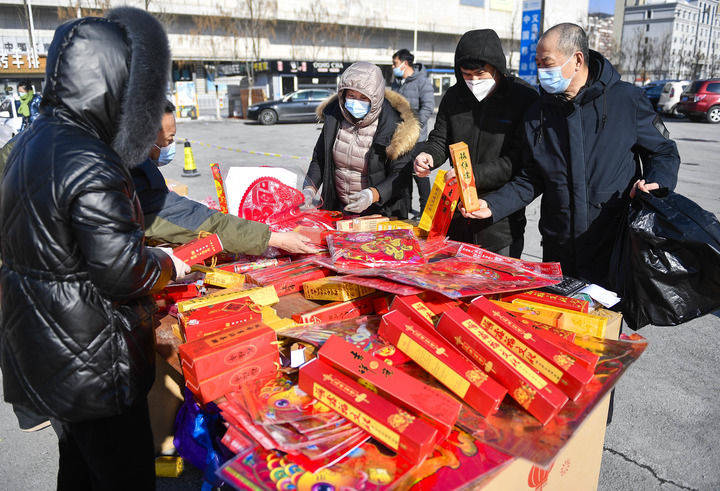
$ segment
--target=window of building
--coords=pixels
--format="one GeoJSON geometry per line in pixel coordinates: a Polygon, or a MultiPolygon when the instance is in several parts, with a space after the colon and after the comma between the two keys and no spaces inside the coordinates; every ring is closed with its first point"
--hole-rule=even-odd
{"type": "Polygon", "coordinates": [[[647,12],[647,17],[645,18],[650,19],[652,18],[652,12],[653,11],[649,10],[647,12]]]}
{"type": "Polygon", "coordinates": [[[648,24],[646,24],[645,29],[646,32],[648,32],[650,28],[650,25],[648,24]]]}

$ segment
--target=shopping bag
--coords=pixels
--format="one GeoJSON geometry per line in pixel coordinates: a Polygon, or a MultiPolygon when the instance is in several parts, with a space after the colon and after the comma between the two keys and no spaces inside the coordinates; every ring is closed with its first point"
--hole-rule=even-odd
{"type": "Polygon", "coordinates": [[[650,193],[638,192],[628,208],[626,219],[617,239],[611,260],[610,273],[610,283],[623,299],[622,310],[629,327],[635,330],[649,324],[664,326],[678,325],[711,312],[720,308],[720,223],[713,213],[704,210],[690,199],[666,189],[660,189],[650,193]]]}

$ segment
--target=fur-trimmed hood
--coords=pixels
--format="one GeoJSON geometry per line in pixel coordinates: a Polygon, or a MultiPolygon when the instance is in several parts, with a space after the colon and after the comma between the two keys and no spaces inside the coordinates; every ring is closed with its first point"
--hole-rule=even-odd
{"type": "Polygon", "coordinates": [[[94,134],[114,149],[126,167],[132,168],[145,160],[156,137],[164,110],[170,60],[169,43],[163,27],[153,16],[142,10],[128,7],[111,9],[105,18],[87,17],[67,22],[57,29],[48,53],[45,87],[43,93],[42,110],[50,112],[94,134]]]}
{"type": "MultiPolygon", "coordinates": [[[[386,148],[386,154],[390,160],[395,160],[411,151],[414,147],[418,139],[420,132],[420,126],[418,121],[414,115],[408,101],[401,95],[389,89],[385,89],[384,98],[399,115],[401,121],[397,125],[389,144],[386,148]]],[[[316,110],[316,115],[319,122],[323,122],[328,111],[335,110],[340,111],[338,94],[334,94],[320,104],[316,110]]]]}

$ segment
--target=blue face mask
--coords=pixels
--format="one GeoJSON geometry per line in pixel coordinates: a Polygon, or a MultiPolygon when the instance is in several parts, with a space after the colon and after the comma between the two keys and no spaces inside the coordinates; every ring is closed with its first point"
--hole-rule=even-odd
{"type": "Polygon", "coordinates": [[[401,66],[400,66],[393,68],[393,73],[395,77],[400,78],[404,76],[404,69],[401,64],[401,66]]]}
{"type": "Polygon", "coordinates": [[[356,99],[346,99],[344,106],[349,113],[356,119],[361,119],[366,116],[370,109],[370,102],[356,99]]]}
{"type": "Polygon", "coordinates": [[[163,166],[168,164],[174,159],[176,151],[176,145],[174,141],[168,145],[164,147],[160,147],[157,145],[154,146],[159,149],[160,153],[158,159],[158,167],[163,166]]]}
{"type": "Polygon", "coordinates": [[[568,87],[573,77],[565,78],[562,74],[562,68],[575,56],[570,56],[567,61],[558,67],[546,68],[538,68],[538,79],[541,86],[545,91],[552,94],[556,94],[564,92],[568,87]]]}

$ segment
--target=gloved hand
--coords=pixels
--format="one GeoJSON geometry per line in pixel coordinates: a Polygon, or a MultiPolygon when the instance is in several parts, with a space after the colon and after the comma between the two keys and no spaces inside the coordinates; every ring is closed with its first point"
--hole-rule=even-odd
{"type": "Polygon", "coordinates": [[[191,267],[184,262],[173,254],[173,250],[171,248],[163,247],[158,247],[154,248],[163,252],[169,256],[172,260],[174,266],[175,272],[175,280],[181,279],[191,272],[191,267]]]}
{"type": "Polygon", "coordinates": [[[372,204],[373,200],[373,193],[371,189],[364,189],[360,191],[349,196],[349,203],[345,206],[344,210],[353,213],[359,214],[366,210],[372,204]]]}
{"type": "Polygon", "coordinates": [[[306,187],[302,190],[305,200],[303,207],[305,208],[309,208],[313,207],[316,195],[316,190],[311,187],[306,187]]]}

